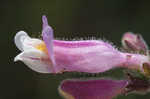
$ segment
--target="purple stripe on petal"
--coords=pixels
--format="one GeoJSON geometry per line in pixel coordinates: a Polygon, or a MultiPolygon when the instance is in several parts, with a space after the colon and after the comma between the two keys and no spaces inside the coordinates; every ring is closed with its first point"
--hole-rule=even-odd
{"type": "Polygon", "coordinates": [[[67,80],[63,81],[59,88],[60,94],[64,96],[67,99],[111,99],[119,94],[121,94],[121,92],[123,92],[128,83],[126,80],[111,80],[105,79],[101,79],[99,80],[88,80],[84,81],[80,80],[67,80]]]}
{"type": "Polygon", "coordinates": [[[48,50],[48,53],[51,60],[53,64],[54,65],[55,65],[55,61],[53,47],[53,30],[48,24],[48,22],[46,16],[44,16],[42,17],[43,25],[42,36],[48,50]]]}
{"type": "Polygon", "coordinates": [[[107,46],[112,48],[113,47],[109,45],[111,44],[107,44],[107,43],[100,40],[91,40],[77,41],[68,41],[58,40],[54,40],[54,45],[57,46],[65,47],[72,48],[86,47],[87,47],[99,45],[104,45],[105,44],[107,46]]]}

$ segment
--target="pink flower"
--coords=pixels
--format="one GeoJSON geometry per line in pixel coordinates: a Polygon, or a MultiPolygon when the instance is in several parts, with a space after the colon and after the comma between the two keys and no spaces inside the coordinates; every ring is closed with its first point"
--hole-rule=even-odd
{"type": "MultiPolygon", "coordinates": [[[[22,51],[19,55],[15,57],[15,61],[19,60],[22,61],[29,67],[33,70],[43,73],[60,73],[65,71],[72,72],[72,71],[81,72],[95,73],[104,72],[117,67],[123,67],[133,69],[137,69],[143,72],[144,72],[143,68],[143,64],[145,63],[149,64],[149,56],[140,54],[125,53],[119,51],[110,44],[101,40],[90,40],[72,41],[54,40],[53,37],[53,31],[51,27],[48,24],[47,18],[44,15],[42,19],[43,23],[43,27],[42,34],[43,40],[38,39],[29,37],[24,31],[21,31],[16,34],[15,39],[15,43],[18,48],[22,51]]],[[[148,68],[150,68],[150,65],[147,65],[148,68]]]]}
{"type": "Polygon", "coordinates": [[[127,85],[128,85],[128,81],[126,80],[114,80],[104,79],[100,79],[98,80],[67,80],[63,81],[59,88],[59,91],[61,95],[65,97],[65,99],[111,99],[115,97],[119,94],[124,93],[124,91],[127,85]]]}

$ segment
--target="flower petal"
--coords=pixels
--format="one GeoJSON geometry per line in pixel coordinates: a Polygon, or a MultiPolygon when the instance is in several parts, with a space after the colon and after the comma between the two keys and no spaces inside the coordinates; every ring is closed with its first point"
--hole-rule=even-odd
{"type": "Polygon", "coordinates": [[[54,45],[55,56],[57,64],[60,67],[64,67],[65,69],[65,71],[69,71],[86,72],[93,73],[104,72],[108,70],[118,66],[126,61],[126,59],[123,54],[116,49],[110,44],[102,41],[96,41],[93,40],[89,41],[78,41],[78,44],[76,40],[75,42],[69,41],[68,42],[66,41],[63,45],[62,41],[55,41],[54,45]],[[68,47],[67,45],[68,43],[68,47]],[[65,66],[62,66],[63,65],[65,66]]]}
{"type": "Polygon", "coordinates": [[[14,41],[19,50],[23,51],[23,47],[22,47],[24,39],[27,38],[28,38],[28,37],[27,33],[23,31],[19,31],[16,35],[14,39],[14,41]]]}
{"type": "Polygon", "coordinates": [[[67,99],[111,99],[119,94],[121,94],[121,92],[123,92],[125,87],[127,86],[128,82],[125,80],[111,80],[101,79],[99,80],[89,80],[85,81],[79,80],[67,80],[63,81],[59,88],[59,90],[60,94],[66,98],[67,99]]]}
{"type": "Polygon", "coordinates": [[[48,57],[47,56],[46,54],[41,51],[34,49],[30,49],[32,50],[28,50],[24,51],[17,56],[15,57],[14,61],[18,61],[19,60],[25,63],[28,67],[37,72],[45,73],[49,73],[52,72],[51,67],[52,69],[51,65],[52,66],[51,62],[50,62],[48,57]]]}
{"type": "Polygon", "coordinates": [[[43,43],[43,41],[38,39],[32,38],[29,37],[27,33],[23,31],[19,31],[15,36],[15,37],[14,41],[19,50],[24,51],[25,50],[32,49],[36,47],[36,45],[43,43]]]}
{"type": "Polygon", "coordinates": [[[48,25],[48,22],[46,16],[44,16],[42,17],[43,25],[42,36],[48,50],[48,53],[51,60],[54,66],[55,66],[55,61],[53,47],[53,32],[52,28],[48,25]]]}

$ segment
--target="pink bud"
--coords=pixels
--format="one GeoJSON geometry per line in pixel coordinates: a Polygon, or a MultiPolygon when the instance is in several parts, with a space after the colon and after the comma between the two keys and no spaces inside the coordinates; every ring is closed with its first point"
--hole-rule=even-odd
{"type": "Polygon", "coordinates": [[[124,90],[128,83],[128,81],[126,80],[112,80],[104,79],[100,79],[98,80],[84,80],[86,81],[82,80],[67,80],[63,81],[59,88],[59,90],[60,94],[66,98],[67,99],[111,99],[118,95],[119,94],[121,94],[124,90]]]}
{"type": "Polygon", "coordinates": [[[148,49],[146,42],[144,40],[141,35],[137,34],[134,34],[130,32],[126,32],[128,33],[125,33],[122,39],[122,44],[124,48],[128,50],[142,52],[146,52],[148,49]]]}

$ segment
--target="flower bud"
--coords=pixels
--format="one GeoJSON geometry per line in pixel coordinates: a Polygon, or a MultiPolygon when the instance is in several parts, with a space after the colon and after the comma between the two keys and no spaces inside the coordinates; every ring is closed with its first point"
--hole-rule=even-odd
{"type": "Polygon", "coordinates": [[[72,79],[74,80],[64,80],[61,84],[59,88],[59,91],[61,95],[65,97],[65,99],[111,99],[115,97],[123,92],[128,83],[128,81],[126,80],[113,80],[105,79],[89,80],[78,80],[72,79]]]}
{"type": "Polygon", "coordinates": [[[125,33],[122,39],[122,44],[124,49],[125,48],[127,50],[141,52],[147,53],[146,52],[148,49],[146,42],[144,40],[141,35],[137,34],[134,34],[130,32],[126,32],[128,33],[125,33]]]}

